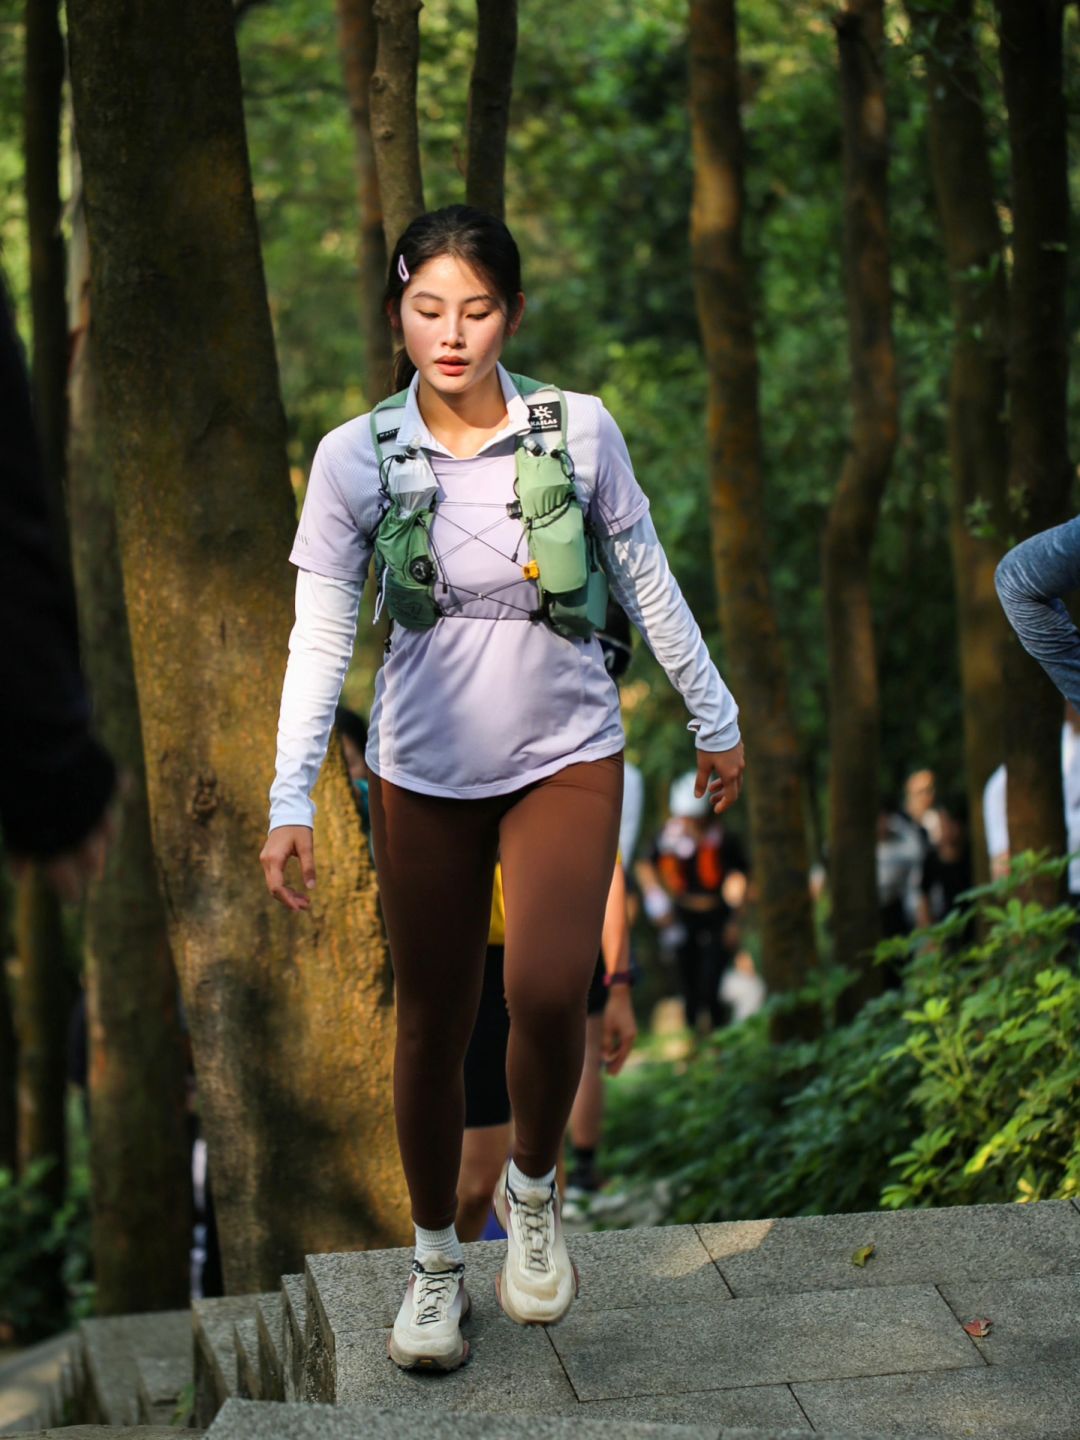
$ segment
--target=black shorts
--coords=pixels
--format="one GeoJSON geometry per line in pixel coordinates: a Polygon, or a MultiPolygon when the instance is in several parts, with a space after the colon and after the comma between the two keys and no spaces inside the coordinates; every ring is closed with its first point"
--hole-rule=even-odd
{"type": "MultiPolygon", "coordinates": [[[[503,946],[488,946],[481,998],[474,1029],[465,1060],[466,1128],[476,1128],[504,1124],[510,1121],[511,1109],[506,1080],[506,1057],[510,1023],[504,995],[503,946]]],[[[588,994],[587,1015],[601,1014],[605,1007],[608,993],[604,980],[603,959],[599,956],[588,994]]]]}

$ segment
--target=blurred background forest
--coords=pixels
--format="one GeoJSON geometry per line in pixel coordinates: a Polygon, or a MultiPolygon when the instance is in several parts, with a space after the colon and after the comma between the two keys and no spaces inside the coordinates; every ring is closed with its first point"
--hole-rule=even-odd
{"type": "MultiPolygon", "coordinates": [[[[1071,1045],[1080,1008],[1068,909],[1056,906],[1063,866],[1024,863],[978,898],[977,930],[963,913],[883,953],[905,969],[902,987],[845,1009],[843,964],[866,956],[833,944],[826,889],[795,964],[763,1013],[673,1062],[659,1045],[610,1097],[610,1172],[649,1189],[663,1219],[697,1219],[1076,1194],[1080,1165],[1071,1115],[1080,1087],[1071,1045]]],[[[686,0],[521,0],[505,162],[507,219],[522,249],[529,312],[506,358],[513,369],[601,396],[621,425],[674,569],[728,679],[733,634],[718,608],[716,487],[705,424],[710,398],[690,222],[695,182],[686,0]]],[[[265,1182],[283,1161],[272,1135],[319,1134],[296,1163],[341,1150],[342,1121],[317,1109],[334,1090],[310,1039],[335,1005],[326,977],[311,980],[322,1007],[290,1014],[301,1064],[286,1088],[274,1063],[284,1009],[299,1002],[276,988],[280,956],[363,953],[363,992],[321,1037],[322,1050],[385,1079],[389,1031],[370,873],[340,810],[326,803],[329,844],[357,849],[358,878],[329,893],[330,918],[313,939],[297,943],[240,892],[255,886],[256,837],[272,759],[269,706],[254,689],[209,715],[215,672],[202,669],[170,711],[163,698],[185,666],[147,638],[179,592],[161,583],[158,613],[133,579],[134,529],[123,540],[157,873],[199,1079],[201,1116],[218,1156],[227,1286],[254,1289],[338,1232],[339,1215],[304,1226],[265,1182]],[[232,838],[183,840],[193,815],[168,798],[170,731],[186,744],[235,729],[250,771],[250,812],[232,838]],[[360,895],[354,931],[337,918],[360,895]]],[[[837,4],[821,0],[739,0],[739,75],[746,205],[740,221],[760,377],[762,491],[771,587],[797,748],[806,867],[785,882],[805,898],[809,872],[842,852],[830,840],[830,666],[821,545],[853,435],[852,370],[845,274],[845,141],[837,62],[837,4]]],[[[949,397],[957,324],[929,150],[934,18],[968,13],[959,0],[851,2],[844,15],[881,10],[888,121],[888,242],[899,425],[868,559],[881,719],[868,808],[898,806],[905,776],[929,766],[949,795],[973,793],[965,742],[951,492],[949,397]]],[[[365,389],[364,299],[358,279],[357,148],[333,7],[306,0],[238,0],[234,17],[251,178],[280,385],[293,519],[320,436],[382,397],[365,389]]],[[[0,1173],[0,1256],[9,1245],[8,1301],[0,1262],[0,1320],[27,1334],[68,1306],[90,1305],[92,1269],[102,1310],[171,1304],[188,1283],[172,1264],[170,1288],[149,1291],[130,1263],[101,1278],[129,1196],[91,1173],[111,1120],[102,1102],[93,1144],[73,1158],[74,1181],[38,1197],[26,1154],[0,1173]],[[41,1257],[64,1261],[62,1296],[41,1257]],[[88,1192],[95,1187],[96,1240],[89,1237],[88,1192]]],[[[475,0],[425,0],[416,103],[427,207],[464,199],[465,117],[477,35],[475,0]]],[[[21,331],[32,354],[30,233],[25,188],[26,23],[17,0],[0,0],[0,245],[21,331]]],[[[629,755],[646,777],[646,836],[663,820],[670,782],[690,760],[683,704],[642,644],[622,689],[629,755]]],[[[997,6],[976,3],[971,26],[1000,249],[972,285],[1013,273],[1014,184],[997,6]]],[[[1080,187],[1077,13],[1056,6],[1064,47],[1065,188],[1074,204],[1080,187]]],[[[274,683],[285,663],[287,526],[279,550],[261,550],[274,683]]],[[[1024,501],[996,507],[974,500],[963,523],[998,555],[1032,527],[1024,501]]],[[[367,596],[344,699],[366,712],[380,649],[367,596]]],[[[93,988],[94,919],[66,912],[59,947],[69,979],[93,988]]],[[[354,1176],[368,1240],[397,1233],[391,1162],[372,1185],[354,1176]]],[[[192,596],[215,634],[231,560],[215,553],[209,579],[190,569],[192,596]]],[[[1055,240],[1063,269],[1061,325],[1071,340],[1080,317],[1080,254],[1055,240]]],[[[14,925],[14,993],[37,961],[23,921],[14,925]]],[[[637,936],[652,999],[669,988],[644,925],[637,936]]],[[[71,101],[66,90],[60,169],[63,199],[72,197],[71,101]]],[[[1067,381],[1068,453],[1078,452],[1075,366],[1067,381]]],[[[183,471],[165,455],[159,485],[182,501],[183,471]]],[[[259,614],[259,590],[245,569],[236,605],[259,614]]],[[[11,1044],[0,1087],[29,1086],[11,1044]]],[[[747,805],[727,817],[758,854],[747,805]]],[[[154,1186],[147,1180],[142,1225],[158,1226],[154,1186]]],[[[369,1157],[387,1146],[384,1112],[377,1111],[369,1157]]],[[[201,756],[185,751],[183,784],[205,771],[201,756]]],[[[751,725],[749,786],[769,787],[768,767],[754,771],[751,725]]],[[[182,324],[178,365],[198,354],[182,324]]],[[[750,914],[750,944],[761,960],[762,929],[750,914]]],[[[68,203],[62,228],[73,244],[76,208],[68,203]]],[[[872,871],[873,835],[859,840],[872,871]]]]}

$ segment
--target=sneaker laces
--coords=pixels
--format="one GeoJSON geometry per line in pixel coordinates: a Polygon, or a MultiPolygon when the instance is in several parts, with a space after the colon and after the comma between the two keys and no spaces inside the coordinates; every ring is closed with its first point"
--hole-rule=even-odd
{"type": "Polygon", "coordinates": [[[414,1324],[421,1325],[440,1322],[444,1319],[456,1289],[457,1282],[464,1270],[464,1265],[455,1266],[452,1270],[431,1272],[425,1270],[418,1260],[413,1262],[413,1272],[417,1279],[414,1297],[414,1324]]]}
{"type": "Polygon", "coordinates": [[[507,1189],[514,1202],[513,1214],[518,1221],[517,1238],[524,1251],[524,1269],[546,1274],[554,1268],[550,1251],[554,1238],[554,1186],[547,1197],[531,1202],[518,1196],[508,1185],[507,1189]]]}

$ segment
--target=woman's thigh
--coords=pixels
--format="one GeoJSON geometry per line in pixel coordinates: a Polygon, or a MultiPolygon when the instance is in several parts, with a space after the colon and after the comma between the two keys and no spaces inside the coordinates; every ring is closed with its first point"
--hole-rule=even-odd
{"type": "Polygon", "coordinates": [[[623,756],[570,766],[530,788],[504,815],[499,833],[506,913],[505,975],[507,999],[512,1019],[520,1006],[579,1004],[584,1019],[586,997],[595,967],[607,897],[616,860],[622,791],[623,756]]]}
{"type": "Polygon", "coordinates": [[[373,847],[382,908],[394,969],[399,1011],[419,1001],[428,1013],[436,1013],[439,1006],[450,1006],[443,1016],[466,1014],[471,1028],[482,981],[498,840],[498,808],[488,802],[450,800],[418,794],[371,775],[369,792],[373,847]]]}

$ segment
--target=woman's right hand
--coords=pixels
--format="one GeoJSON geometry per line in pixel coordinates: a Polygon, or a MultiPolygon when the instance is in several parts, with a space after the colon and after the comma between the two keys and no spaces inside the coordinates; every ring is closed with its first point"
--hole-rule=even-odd
{"type": "Polygon", "coordinates": [[[313,831],[310,827],[298,825],[284,825],[271,830],[259,858],[269,892],[281,903],[293,911],[309,909],[311,901],[307,896],[294,890],[285,883],[284,870],[290,858],[296,856],[300,864],[302,881],[308,891],[314,888],[316,879],[313,842],[313,831]]]}

